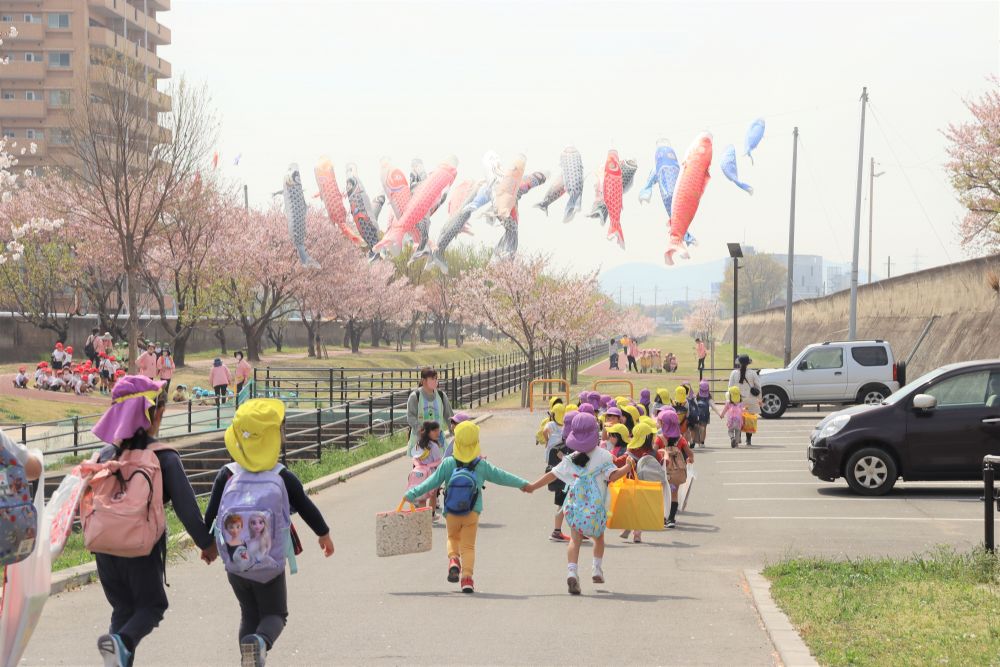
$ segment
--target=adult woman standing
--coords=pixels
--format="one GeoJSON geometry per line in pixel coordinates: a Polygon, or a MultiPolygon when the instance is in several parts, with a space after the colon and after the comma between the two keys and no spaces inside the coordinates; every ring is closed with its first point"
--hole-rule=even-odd
{"type": "Polygon", "coordinates": [[[161,354],[157,359],[156,363],[157,375],[160,380],[165,381],[165,386],[164,393],[168,394],[170,385],[175,368],[175,364],[169,348],[163,348],[161,354]]]}
{"type": "MultiPolygon", "coordinates": [[[[748,367],[753,361],[748,355],[744,354],[738,357],[738,367],[731,374],[729,380],[729,387],[736,386],[740,388],[740,392],[746,412],[755,415],[760,415],[759,399],[761,394],[759,377],[757,371],[748,367]]],[[[752,433],[746,433],[746,445],[751,446],[752,433]]]]}
{"type": "Polygon", "coordinates": [[[214,390],[216,405],[227,402],[227,395],[228,387],[233,381],[232,375],[229,370],[222,362],[220,358],[213,359],[213,366],[210,372],[209,381],[214,390]]]}
{"type": "Polygon", "coordinates": [[[238,351],[234,353],[234,357],[237,361],[235,377],[237,385],[236,394],[238,395],[246,383],[249,381],[252,374],[252,366],[246,361],[242,351],[238,351]]]}
{"type": "Polygon", "coordinates": [[[407,422],[410,429],[408,448],[409,456],[413,457],[419,436],[420,427],[424,421],[435,421],[441,424],[449,424],[449,429],[453,434],[454,428],[450,421],[453,414],[452,406],[446,394],[438,388],[438,375],[436,370],[430,367],[423,367],[420,372],[420,384],[410,394],[407,401],[407,422]]]}

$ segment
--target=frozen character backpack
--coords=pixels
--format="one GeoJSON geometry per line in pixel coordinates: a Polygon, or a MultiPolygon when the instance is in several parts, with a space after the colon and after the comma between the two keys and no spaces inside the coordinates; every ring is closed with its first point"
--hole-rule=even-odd
{"type": "Polygon", "coordinates": [[[588,537],[596,538],[603,534],[607,521],[607,513],[604,494],[596,478],[602,473],[599,469],[590,473],[578,475],[568,487],[566,502],[564,506],[566,523],[575,530],[588,537]]]}
{"type": "MultiPolygon", "coordinates": [[[[413,458],[413,467],[408,477],[407,490],[414,488],[431,476],[440,463],[440,460],[434,462],[429,464],[421,460],[418,455],[413,458]]],[[[432,492],[429,492],[416,500],[421,501],[429,497],[432,492]]]]}
{"type": "Polygon", "coordinates": [[[103,463],[92,461],[80,465],[84,472],[93,474],[81,498],[80,511],[85,546],[88,551],[122,557],[137,557],[149,555],[166,530],[163,496],[162,472],[156,452],[173,448],[151,442],[145,449],[126,449],[117,454],[115,458],[103,463]]]}
{"type": "Polygon", "coordinates": [[[25,469],[18,459],[5,443],[0,441],[0,516],[0,567],[20,562],[29,556],[34,548],[38,525],[37,511],[33,503],[25,469]]]}
{"type": "Polygon", "coordinates": [[[445,490],[444,506],[446,513],[458,516],[468,515],[474,508],[479,495],[478,479],[474,470],[482,458],[478,457],[466,464],[458,463],[452,473],[445,490]]]}
{"type": "Polygon", "coordinates": [[[291,535],[290,506],[286,488],[280,474],[283,466],[278,464],[270,470],[259,472],[249,472],[236,463],[231,463],[226,466],[233,474],[225,485],[213,531],[216,537],[218,550],[228,572],[259,583],[267,583],[283,572],[287,561],[293,575],[297,570],[291,535]]]}

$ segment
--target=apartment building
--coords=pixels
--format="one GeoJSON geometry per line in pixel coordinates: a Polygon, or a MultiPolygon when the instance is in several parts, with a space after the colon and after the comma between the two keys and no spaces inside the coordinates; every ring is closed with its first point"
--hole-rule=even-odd
{"type": "Polygon", "coordinates": [[[158,91],[158,84],[171,76],[171,65],[157,55],[158,48],[170,43],[171,31],[160,22],[160,13],[170,10],[170,0],[0,0],[0,29],[7,33],[12,26],[18,34],[14,39],[5,38],[0,53],[9,63],[0,66],[0,131],[8,142],[8,150],[18,158],[21,168],[60,164],[69,143],[68,113],[88,82],[105,85],[116,78],[103,69],[127,59],[137,66],[122,69],[135,73],[141,84],[131,89],[143,91],[141,107],[152,122],[151,135],[160,141],[169,141],[169,132],[155,124],[157,115],[170,109],[170,97],[158,91]],[[26,151],[32,143],[36,145],[35,154],[26,151]]]}
{"type": "MultiPolygon", "coordinates": [[[[820,297],[824,295],[824,261],[822,256],[814,255],[805,255],[795,254],[793,260],[793,301],[804,299],[820,297]]],[[[783,266],[787,267],[788,261],[788,254],[771,254],[772,258],[783,266]]]]}

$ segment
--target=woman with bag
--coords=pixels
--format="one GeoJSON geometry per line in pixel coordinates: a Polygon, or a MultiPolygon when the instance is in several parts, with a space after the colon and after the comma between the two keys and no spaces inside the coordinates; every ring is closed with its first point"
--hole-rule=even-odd
{"type": "Polygon", "coordinates": [[[416,450],[420,428],[425,421],[432,421],[451,426],[451,418],[454,414],[449,400],[446,394],[438,388],[438,374],[436,370],[430,367],[423,367],[420,372],[420,384],[410,394],[407,401],[407,423],[410,429],[408,445],[408,456],[412,457],[416,454],[416,450]]]}
{"type": "MultiPolygon", "coordinates": [[[[761,393],[761,387],[757,371],[748,367],[753,361],[748,355],[744,354],[738,357],[738,367],[731,373],[728,387],[739,387],[744,406],[744,412],[756,417],[760,412],[759,404],[761,393]]],[[[746,436],[746,444],[750,447],[753,433],[744,429],[746,436]]],[[[752,423],[756,424],[756,418],[754,418],[752,423]]]]}

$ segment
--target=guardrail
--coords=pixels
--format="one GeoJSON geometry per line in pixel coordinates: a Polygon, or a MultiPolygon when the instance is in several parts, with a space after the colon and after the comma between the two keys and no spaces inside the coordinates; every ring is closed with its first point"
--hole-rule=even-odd
{"type": "Polygon", "coordinates": [[[995,516],[994,503],[996,503],[996,511],[1000,511],[1000,498],[997,494],[995,487],[995,472],[1000,463],[1000,456],[986,455],[983,460],[984,500],[984,541],[985,549],[991,553],[995,553],[995,516]]]}
{"type": "Polygon", "coordinates": [[[569,398],[570,386],[568,380],[560,378],[542,378],[530,380],[529,384],[528,408],[530,412],[534,412],[535,384],[545,385],[545,390],[541,392],[540,397],[544,399],[549,399],[553,397],[564,397],[563,404],[569,404],[569,398]],[[548,385],[557,384],[562,386],[562,390],[558,390],[553,393],[548,390],[548,385]]]}

